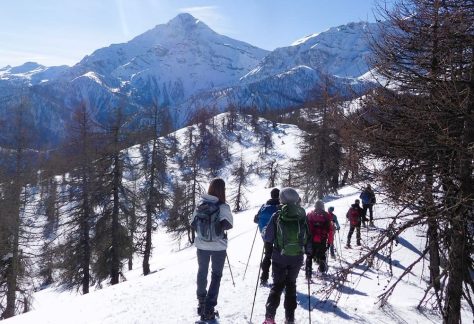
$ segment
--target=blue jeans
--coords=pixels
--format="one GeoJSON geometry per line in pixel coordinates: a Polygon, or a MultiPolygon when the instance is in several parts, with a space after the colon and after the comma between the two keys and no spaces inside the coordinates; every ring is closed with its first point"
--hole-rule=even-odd
{"type": "Polygon", "coordinates": [[[217,300],[219,292],[221,278],[226,257],[226,250],[216,251],[210,251],[197,249],[198,270],[197,277],[197,291],[196,291],[198,300],[204,300],[205,306],[204,312],[212,312],[214,308],[217,304],[217,300]],[[211,275],[211,281],[207,291],[207,279],[210,260],[212,272],[211,275]]]}

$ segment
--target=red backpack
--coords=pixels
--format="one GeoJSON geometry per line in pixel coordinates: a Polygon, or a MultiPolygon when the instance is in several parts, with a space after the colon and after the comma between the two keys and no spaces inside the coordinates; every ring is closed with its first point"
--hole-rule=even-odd
{"type": "Polygon", "coordinates": [[[359,224],[360,219],[359,210],[355,209],[356,208],[351,207],[348,212],[348,217],[351,225],[356,226],[359,224]]]}
{"type": "Polygon", "coordinates": [[[326,212],[319,212],[313,211],[308,214],[309,227],[313,237],[313,242],[320,243],[328,239],[328,236],[330,229],[331,222],[330,217],[326,212]]]}

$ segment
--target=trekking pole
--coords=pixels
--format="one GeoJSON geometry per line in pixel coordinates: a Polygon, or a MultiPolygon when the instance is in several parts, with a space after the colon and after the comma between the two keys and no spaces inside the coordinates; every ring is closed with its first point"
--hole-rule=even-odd
{"type": "Polygon", "coordinates": [[[339,246],[339,253],[340,251],[339,255],[340,259],[342,256],[342,252],[343,246],[341,245],[341,241],[339,231],[337,231],[337,234],[339,246]]]}
{"type": "Polygon", "coordinates": [[[252,253],[255,241],[258,230],[258,226],[257,226],[253,240],[251,248],[248,259],[243,276],[243,280],[245,280],[245,278],[247,270],[249,263],[250,258],[252,253]]]}
{"type": "Polygon", "coordinates": [[[233,285],[235,288],[235,283],[232,272],[230,263],[227,252],[226,255],[226,257],[228,264],[232,280],[233,285]]]}
{"type": "MultiPolygon", "coordinates": [[[[252,320],[254,308],[256,297],[258,285],[260,274],[261,268],[259,265],[259,269],[258,273],[256,286],[253,300],[251,313],[249,323],[252,323],[252,320]]],[[[260,265],[263,259],[264,253],[264,248],[262,248],[261,258],[260,261],[260,265]]]]}
{"type": "Polygon", "coordinates": [[[310,278],[307,278],[308,292],[308,307],[309,323],[311,324],[311,301],[310,284],[310,278]]]}
{"type": "Polygon", "coordinates": [[[368,236],[369,230],[368,231],[369,226],[367,224],[366,227],[366,241],[367,247],[369,243],[368,239],[369,235],[368,236]]]}

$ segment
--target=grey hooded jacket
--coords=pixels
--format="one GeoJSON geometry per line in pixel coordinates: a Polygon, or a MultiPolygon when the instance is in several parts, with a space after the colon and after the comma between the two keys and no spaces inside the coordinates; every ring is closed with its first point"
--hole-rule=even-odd
{"type": "MultiPolygon", "coordinates": [[[[227,250],[227,236],[215,242],[210,242],[202,241],[200,238],[196,237],[194,241],[196,248],[203,250],[216,251],[227,250]]],[[[224,203],[220,205],[219,217],[223,230],[230,230],[233,226],[233,218],[229,204],[224,203]]],[[[198,205],[204,202],[216,203],[219,201],[217,197],[207,194],[203,194],[200,201],[198,205]]],[[[191,224],[192,224],[196,215],[196,211],[192,215],[191,224]]]]}

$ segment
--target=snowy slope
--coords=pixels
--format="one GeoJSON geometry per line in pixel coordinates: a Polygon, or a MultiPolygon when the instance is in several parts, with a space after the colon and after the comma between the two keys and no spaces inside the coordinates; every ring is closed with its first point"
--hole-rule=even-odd
{"type": "Polygon", "coordinates": [[[249,82],[254,82],[261,79],[288,71],[295,67],[302,66],[321,71],[330,75],[353,78],[360,76],[367,72],[369,68],[367,60],[370,54],[370,50],[367,38],[377,31],[377,23],[358,22],[331,28],[324,32],[307,36],[294,42],[291,46],[278,48],[265,57],[259,65],[242,78],[242,81],[249,82]]]}
{"type": "MultiPolygon", "coordinates": [[[[124,273],[128,281],[81,296],[75,292],[61,291],[61,287],[45,289],[34,294],[34,311],[6,320],[5,324],[47,323],[90,324],[97,323],[112,324],[192,323],[196,318],[195,281],[197,265],[194,247],[186,245],[186,240],[179,242],[174,239],[160,227],[153,239],[154,249],[151,264],[153,273],[146,277],[142,277],[139,257],[134,260],[135,270],[124,273]]],[[[314,274],[314,282],[311,286],[310,306],[313,323],[336,323],[349,322],[372,323],[439,323],[441,318],[429,313],[421,313],[414,309],[423,293],[420,267],[416,267],[408,278],[402,281],[392,298],[390,305],[381,310],[377,305],[377,297],[383,290],[389,279],[387,260],[380,258],[380,267],[369,269],[362,277],[357,276],[365,269],[361,266],[349,278],[350,282],[341,290],[339,302],[336,307],[333,298],[323,304],[323,294],[319,290],[327,283],[314,274]]],[[[229,245],[228,254],[235,282],[233,286],[228,265],[226,264],[217,308],[221,314],[220,323],[248,323],[257,279],[259,262],[263,245],[261,239],[257,237],[245,279],[243,275],[256,229],[253,218],[261,204],[267,200],[271,188],[266,188],[266,179],[252,175],[247,193],[250,208],[234,215],[234,228],[229,231],[229,245]]],[[[295,126],[279,124],[272,137],[277,148],[265,159],[276,158],[280,165],[288,164],[288,159],[298,155],[297,146],[300,132],[295,126]]],[[[399,237],[400,244],[396,245],[393,262],[394,280],[411,261],[416,258],[425,245],[424,238],[420,237],[415,229],[399,237]]],[[[327,198],[326,207],[334,206],[342,227],[340,237],[343,244],[348,230],[344,215],[348,207],[360,193],[358,188],[350,186],[340,190],[337,196],[327,198]]],[[[259,149],[248,127],[241,123],[242,145],[233,142],[230,148],[235,164],[242,153],[247,162],[262,160],[258,157],[259,149]]],[[[298,305],[296,312],[296,323],[308,323],[308,302],[307,287],[303,272],[300,272],[297,285],[298,305]]],[[[331,260],[329,274],[334,273],[335,269],[359,257],[363,250],[358,248],[350,250],[340,248],[340,241],[335,241],[341,259],[331,260]]],[[[263,320],[269,288],[258,287],[253,322],[258,323],[263,320]]],[[[385,217],[393,216],[394,212],[379,195],[375,211],[377,229],[385,228],[386,223],[385,217]]],[[[368,246],[379,230],[362,231],[363,244],[368,246]]],[[[277,321],[281,324],[284,314],[282,304],[277,312],[277,321]]],[[[229,166],[221,171],[224,178],[229,181],[229,166]]],[[[178,139],[183,139],[186,129],[177,132],[178,139]]],[[[472,315],[465,314],[466,322],[472,319],[472,315]]],[[[216,125],[220,124],[221,115],[217,117],[216,125]]],[[[232,186],[228,183],[228,190],[233,191],[232,186]]],[[[175,165],[173,172],[178,172],[175,165]]]]}
{"type": "Polygon", "coordinates": [[[29,86],[53,80],[61,76],[62,73],[67,70],[67,66],[46,67],[37,63],[33,62],[27,62],[22,65],[14,67],[8,66],[0,68],[0,80],[22,83],[29,86]]]}

